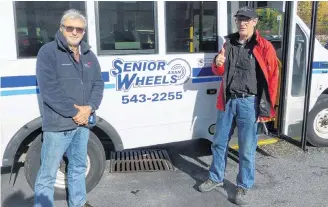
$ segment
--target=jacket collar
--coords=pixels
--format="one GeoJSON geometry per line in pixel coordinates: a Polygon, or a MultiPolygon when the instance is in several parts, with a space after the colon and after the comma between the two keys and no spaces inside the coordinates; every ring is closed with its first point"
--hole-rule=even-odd
{"type": "MultiPolygon", "coordinates": [[[[60,30],[58,30],[55,36],[55,40],[59,48],[65,51],[71,52],[71,50],[70,50],[67,42],[65,38],[60,30]]],[[[83,54],[87,53],[90,49],[91,47],[86,42],[82,40],[83,41],[81,41],[79,46],[80,46],[81,53],[83,54]]]]}
{"type": "MultiPolygon", "coordinates": [[[[248,42],[254,40],[255,40],[255,44],[257,44],[259,41],[260,35],[258,31],[259,30],[255,30],[252,37],[250,38],[248,42]]],[[[239,33],[237,32],[235,33],[230,34],[226,36],[225,37],[225,38],[238,40],[239,38],[239,33]]]]}

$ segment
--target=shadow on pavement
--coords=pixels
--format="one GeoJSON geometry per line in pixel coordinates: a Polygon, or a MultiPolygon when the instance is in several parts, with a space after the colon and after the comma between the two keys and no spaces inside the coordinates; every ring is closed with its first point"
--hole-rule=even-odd
{"type": "MultiPolygon", "coordinates": [[[[33,207],[34,202],[34,198],[33,196],[26,198],[23,192],[19,190],[20,191],[18,191],[14,193],[9,196],[3,201],[1,206],[8,207],[33,207]]],[[[41,203],[42,203],[42,206],[48,207],[52,206],[50,201],[46,196],[42,195],[39,196],[39,201],[40,203],[38,203],[41,207],[41,203]]]]}
{"type": "MultiPolygon", "coordinates": [[[[204,139],[195,139],[181,142],[171,143],[163,145],[153,146],[155,148],[166,149],[174,166],[181,171],[189,175],[193,179],[195,180],[195,185],[192,187],[198,192],[198,186],[204,181],[208,178],[208,170],[210,166],[209,164],[201,159],[201,157],[212,156],[211,147],[211,141],[204,139]]],[[[222,194],[231,202],[235,195],[235,191],[236,187],[233,183],[226,179],[224,179],[224,188],[218,188],[215,190],[222,194]]]]}
{"type": "Polygon", "coordinates": [[[7,198],[2,201],[2,206],[7,207],[18,207],[22,206],[27,207],[33,207],[33,197],[25,198],[25,196],[23,192],[22,191],[18,191],[14,193],[6,197],[7,198]]]}
{"type": "Polygon", "coordinates": [[[9,181],[10,185],[12,182],[12,186],[14,186],[17,180],[17,178],[21,168],[24,167],[24,163],[20,162],[14,162],[13,168],[9,167],[2,167],[1,170],[1,175],[4,174],[10,174],[9,181]]]}

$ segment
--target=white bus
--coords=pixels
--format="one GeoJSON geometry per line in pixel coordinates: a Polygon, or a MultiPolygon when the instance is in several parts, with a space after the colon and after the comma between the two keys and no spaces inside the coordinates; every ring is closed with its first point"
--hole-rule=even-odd
{"type": "MultiPolygon", "coordinates": [[[[2,167],[11,167],[18,162],[24,162],[26,180],[32,188],[40,163],[41,136],[42,138],[41,123],[40,99],[35,75],[36,55],[42,45],[53,40],[62,15],[65,10],[72,8],[80,10],[87,16],[88,24],[85,40],[90,44],[100,63],[105,84],[104,98],[98,112],[98,123],[91,133],[88,146],[87,192],[91,191],[100,180],[105,168],[105,163],[110,151],[115,151],[201,138],[212,140],[216,118],[216,109],[217,91],[221,77],[214,76],[210,66],[215,55],[224,41],[224,36],[233,31],[234,20],[233,15],[239,7],[248,2],[204,1],[206,2],[168,1],[151,1],[47,2],[35,2],[25,1],[0,3],[0,22],[3,29],[0,40],[1,84],[1,156],[0,163],[2,167]]],[[[288,78],[286,102],[287,109],[283,117],[286,134],[294,131],[290,126],[302,120],[301,114],[304,97],[302,87],[308,49],[309,28],[295,15],[295,24],[291,31],[302,38],[295,44],[296,52],[289,55],[299,58],[288,63],[288,78]]],[[[316,144],[327,145],[327,111],[321,111],[328,105],[327,92],[328,51],[316,42],[315,49],[314,72],[312,82],[311,113],[316,113],[312,121],[315,132],[310,140],[316,144]]],[[[58,169],[56,184],[56,198],[66,198],[66,183],[64,167],[58,169]]],[[[272,40],[278,50],[282,46],[277,39],[272,40]]]]}

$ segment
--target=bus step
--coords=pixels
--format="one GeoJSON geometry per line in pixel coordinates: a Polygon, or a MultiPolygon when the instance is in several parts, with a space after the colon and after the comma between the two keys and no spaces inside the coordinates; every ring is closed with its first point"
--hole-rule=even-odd
{"type": "Polygon", "coordinates": [[[175,168],[172,163],[166,150],[160,149],[145,149],[141,150],[129,150],[117,152],[111,152],[110,173],[119,172],[117,173],[140,172],[164,171],[175,171],[175,168]]]}

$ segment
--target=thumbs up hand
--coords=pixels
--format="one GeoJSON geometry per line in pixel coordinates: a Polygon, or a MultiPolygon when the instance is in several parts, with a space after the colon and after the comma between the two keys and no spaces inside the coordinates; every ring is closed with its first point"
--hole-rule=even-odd
{"type": "Polygon", "coordinates": [[[223,47],[221,51],[219,54],[216,58],[216,65],[220,67],[224,64],[226,58],[225,57],[225,50],[223,47]]]}

